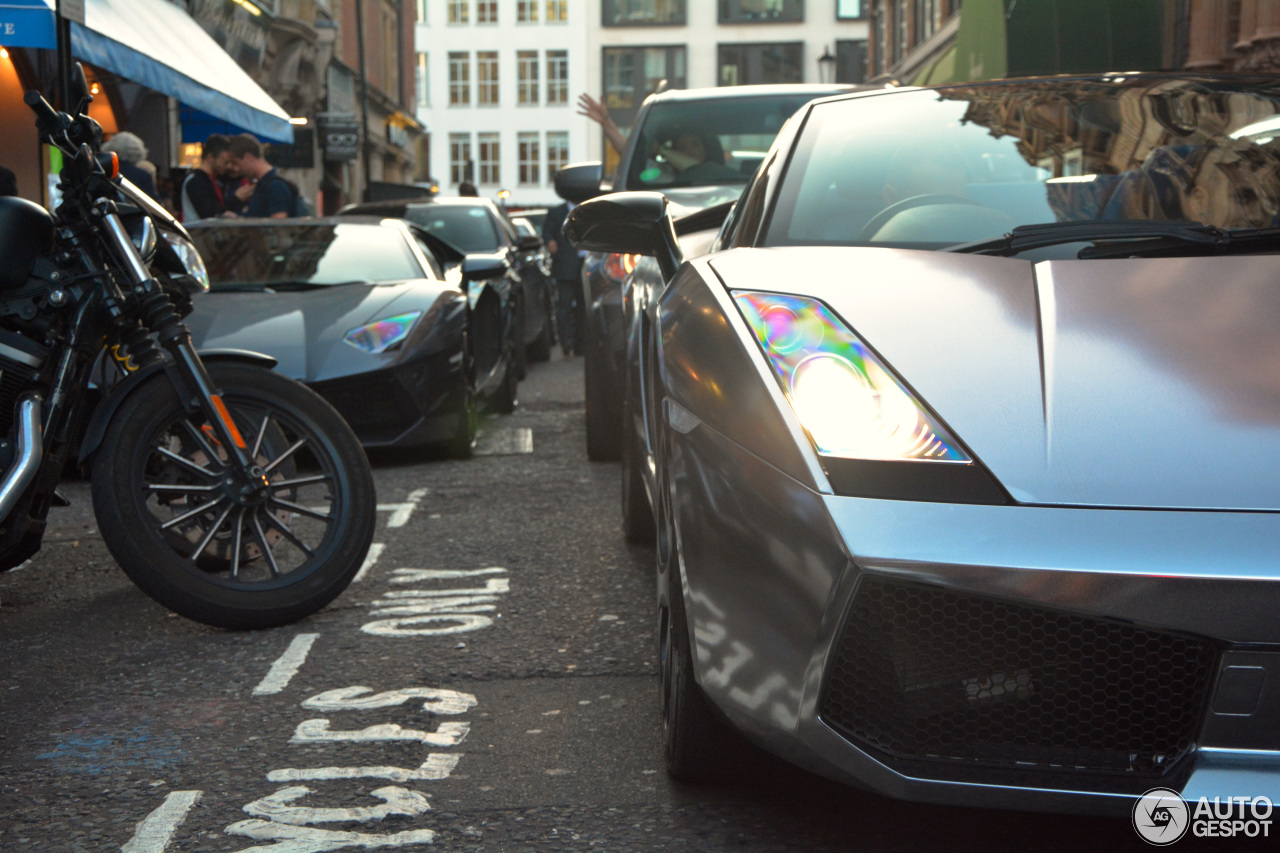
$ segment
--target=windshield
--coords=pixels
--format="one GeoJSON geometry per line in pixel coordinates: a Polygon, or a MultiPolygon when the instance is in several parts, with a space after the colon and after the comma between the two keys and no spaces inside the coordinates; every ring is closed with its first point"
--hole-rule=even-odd
{"type": "Polygon", "coordinates": [[[1056,81],[914,91],[817,105],[807,122],[777,200],[766,245],[883,245],[934,248],[1000,237],[1019,225],[1070,222],[1188,221],[1225,228],[1272,227],[1280,223],[1280,85],[1255,78],[1224,82],[1160,78],[1120,85],[1100,82],[1056,81]]]}
{"type": "Polygon", "coordinates": [[[347,224],[265,225],[249,226],[212,226],[192,228],[192,237],[208,268],[212,290],[262,286],[280,289],[303,287],[321,287],[360,282],[395,282],[426,277],[399,229],[370,224],[347,224]]]}
{"type": "Polygon", "coordinates": [[[435,236],[457,247],[467,253],[490,253],[499,251],[503,246],[496,226],[488,211],[483,206],[432,204],[406,205],[404,218],[420,226],[435,236]]]}
{"type": "Polygon", "coordinates": [[[628,190],[658,190],[670,188],[746,183],[753,175],[783,124],[816,94],[796,93],[753,97],[730,97],[716,100],[656,102],[646,113],[638,130],[624,185],[628,190]]]}

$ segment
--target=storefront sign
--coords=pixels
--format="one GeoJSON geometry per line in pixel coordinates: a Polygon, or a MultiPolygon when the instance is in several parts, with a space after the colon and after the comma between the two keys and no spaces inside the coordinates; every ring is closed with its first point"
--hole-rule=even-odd
{"type": "Polygon", "coordinates": [[[353,116],[343,116],[327,117],[321,116],[319,123],[320,137],[324,160],[328,162],[349,162],[359,158],[359,126],[353,116]]]}

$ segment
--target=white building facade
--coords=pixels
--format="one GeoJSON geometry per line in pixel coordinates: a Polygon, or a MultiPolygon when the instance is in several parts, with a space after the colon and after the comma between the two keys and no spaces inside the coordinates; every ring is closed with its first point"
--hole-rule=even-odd
{"type": "Polygon", "coordinates": [[[502,191],[511,193],[506,202],[516,207],[559,203],[552,188],[552,176],[560,166],[587,158],[589,121],[576,113],[577,94],[589,90],[586,62],[586,11],[587,0],[419,0],[415,39],[418,74],[418,118],[429,134],[427,172],[439,183],[441,195],[457,195],[460,183],[469,179],[483,196],[497,199],[502,191]]]}
{"type": "Polygon", "coordinates": [[[480,195],[495,198],[507,190],[511,206],[557,204],[551,179],[559,165],[586,160],[603,160],[610,170],[618,157],[595,124],[576,113],[576,100],[582,91],[602,100],[619,126],[628,131],[642,101],[664,81],[673,89],[761,83],[824,82],[864,82],[869,0],[417,0],[418,118],[429,134],[426,171],[439,183],[441,194],[454,195],[465,178],[476,185],[480,195]]]}
{"type": "MultiPolygon", "coordinates": [[[[601,94],[616,123],[628,129],[641,103],[664,79],[671,89],[771,83],[864,82],[870,0],[589,0],[590,13],[586,74],[591,92],[601,94]]],[[[588,140],[587,159],[603,159],[609,169],[615,155],[596,131],[588,140]]]]}

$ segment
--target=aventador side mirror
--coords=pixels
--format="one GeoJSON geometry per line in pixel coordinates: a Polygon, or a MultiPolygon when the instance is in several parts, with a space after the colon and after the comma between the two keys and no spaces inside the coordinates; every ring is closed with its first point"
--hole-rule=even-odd
{"type": "Polygon", "coordinates": [[[510,266],[505,258],[491,257],[475,257],[467,256],[462,263],[461,272],[464,283],[493,280],[501,278],[507,274],[510,266]]]}
{"type": "Polygon", "coordinates": [[[598,252],[647,255],[656,257],[665,281],[671,279],[683,261],[666,197],[658,192],[621,192],[607,195],[585,202],[572,210],[564,225],[565,236],[579,249],[598,252]]]}

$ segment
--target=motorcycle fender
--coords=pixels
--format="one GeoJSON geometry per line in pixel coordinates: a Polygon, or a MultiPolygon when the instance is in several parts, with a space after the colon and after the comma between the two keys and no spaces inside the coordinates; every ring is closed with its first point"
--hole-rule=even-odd
{"type": "MultiPolygon", "coordinates": [[[[78,465],[83,466],[88,462],[101,443],[117,409],[133,391],[156,374],[164,371],[168,366],[168,362],[158,362],[134,372],[112,388],[108,395],[98,404],[86,429],[78,452],[78,465]]],[[[270,370],[278,364],[278,360],[270,356],[248,350],[228,349],[203,350],[198,353],[203,363],[234,362],[248,364],[270,370]]]]}

